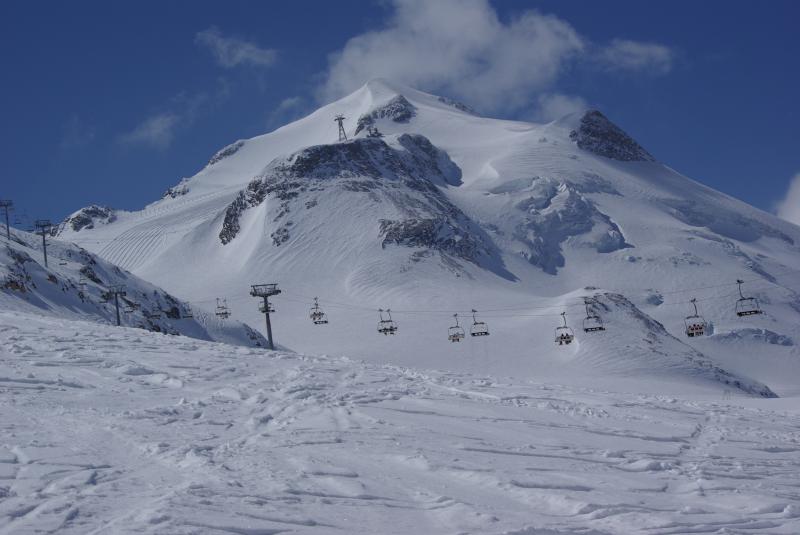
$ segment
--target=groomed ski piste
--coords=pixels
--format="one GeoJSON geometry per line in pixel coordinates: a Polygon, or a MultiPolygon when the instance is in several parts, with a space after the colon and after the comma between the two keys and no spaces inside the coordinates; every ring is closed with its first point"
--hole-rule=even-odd
{"type": "Polygon", "coordinates": [[[676,388],[673,396],[647,394],[646,379],[635,392],[563,385],[529,378],[508,378],[370,364],[347,359],[233,346],[73,320],[0,312],[0,428],[0,533],[118,534],[359,534],[462,533],[536,535],[587,534],[800,533],[798,470],[800,462],[800,416],[796,399],[766,399],[737,393],[701,394],[676,388]]]}
{"type": "MultiPolygon", "coordinates": [[[[37,279],[36,298],[5,286],[2,293],[0,383],[5,438],[0,444],[0,533],[439,533],[556,534],[799,533],[800,445],[800,228],[686,178],[657,160],[599,113],[590,111],[544,125],[482,118],[460,104],[380,79],[274,132],[224,147],[196,176],[182,180],[160,200],[135,213],[90,206],[70,216],[50,240],[60,251],[91,251],[109,274],[125,274],[139,286],[156,284],[193,311],[187,338],[143,331],[135,312],[114,328],[108,303],[84,308],[53,295],[49,275],[76,285],[81,265],[42,267],[37,235],[18,233],[37,279]],[[278,283],[272,324],[279,352],[255,347],[249,328],[264,329],[251,284],[278,283]],[[703,336],[687,337],[685,320],[694,313],[693,298],[704,323],[703,336]],[[741,295],[757,298],[760,314],[736,315],[741,295]],[[379,309],[391,309],[396,334],[379,333],[379,309]],[[575,337],[569,345],[555,343],[562,312],[575,337]],[[456,313],[466,336],[456,344],[447,339],[456,313]],[[600,317],[604,331],[583,332],[586,314],[600,317]],[[217,298],[226,299],[233,317],[215,318],[217,298]],[[310,314],[316,298],[329,323],[314,324],[310,314]],[[347,141],[337,142],[337,114],[345,114],[347,141]],[[469,336],[475,320],[489,335],[469,336]]],[[[119,280],[111,276],[94,287],[97,296],[119,280]]]]}

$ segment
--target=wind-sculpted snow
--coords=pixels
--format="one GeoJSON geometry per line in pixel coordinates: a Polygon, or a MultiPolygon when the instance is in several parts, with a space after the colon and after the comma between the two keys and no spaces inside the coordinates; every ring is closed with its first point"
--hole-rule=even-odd
{"type": "Polygon", "coordinates": [[[61,227],[68,227],[75,232],[79,232],[84,229],[94,229],[96,225],[105,225],[114,222],[117,217],[115,212],[112,208],[95,205],[90,205],[79,210],[68,217],[62,222],[61,227]]]}
{"type": "Polygon", "coordinates": [[[12,242],[4,241],[0,246],[0,302],[5,310],[35,311],[59,317],[88,318],[105,323],[115,323],[115,303],[108,293],[111,288],[122,285],[126,295],[119,297],[121,320],[123,325],[171,335],[181,334],[207,340],[218,340],[249,345],[265,345],[264,337],[246,325],[233,321],[221,326],[202,310],[193,311],[188,305],[161,289],[99,258],[80,247],[53,240],[48,245],[48,267],[44,266],[39,236],[14,231],[12,242]]]}
{"type": "Polygon", "coordinates": [[[795,240],[779,230],[754,219],[721,207],[686,199],[663,199],[663,203],[674,217],[686,224],[695,227],[704,227],[721,236],[743,242],[752,242],[764,236],[782,240],[789,244],[793,245],[795,240]]]}
{"type": "Polygon", "coordinates": [[[566,263],[561,248],[563,242],[571,238],[577,246],[594,248],[598,253],[607,253],[632,246],[626,242],[620,229],[607,215],[599,211],[594,204],[580,193],[576,186],[553,179],[535,178],[526,192],[527,196],[516,204],[516,208],[525,213],[525,217],[516,228],[515,237],[529,248],[524,253],[529,262],[554,275],[566,263]]]}
{"type": "Polygon", "coordinates": [[[570,133],[570,138],[576,143],[579,148],[611,159],[623,161],[655,161],[654,157],[651,155],[632,138],[606,118],[602,113],[596,110],[587,111],[581,118],[579,127],[570,133]]]}
{"type": "Polygon", "coordinates": [[[356,136],[362,131],[375,124],[380,119],[388,119],[397,123],[406,123],[416,116],[416,107],[412,104],[402,95],[397,95],[385,104],[359,117],[355,133],[356,136]]]}
{"type": "Polygon", "coordinates": [[[365,364],[348,358],[321,357],[217,344],[139,331],[0,311],[0,396],[3,438],[0,442],[0,534],[54,533],[72,535],[91,533],[138,534],[373,534],[672,535],[691,533],[791,534],[800,532],[800,509],[796,496],[800,463],[800,417],[794,407],[732,393],[710,396],[638,394],[517,379],[365,364]]]}
{"type": "Polygon", "coordinates": [[[272,162],[263,173],[246,187],[226,209],[219,237],[223,244],[230,243],[240,233],[243,214],[271,198],[278,202],[271,220],[278,225],[270,234],[273,246],[280,246],[290,240],[295,222],[290,215],[304,209],[324,210],[331,190],[366,197],[365,201],[373,205],[377,213],[399,215],[403,217],[379,217],[374,221],[376,237],[384,248],[391,245],[428,249],[481,265],[500,265],[495,246],[478,225],[474,223],[443,194],[441,188],[460,184],[460,172],[444,152],[437,149],[423,136],[404,134],[386,139],[360,138],[343,143],[310,147],[288,157],[272,162]]]}
{"type": "Polygon", "coordinates": [[[627,363],[631,368],[635,366],[647,366],[651,356],[664,361],[660,365],[669,366],[682,366],[687,368],[687,374],[697,374],[748,393],[767,398],[777,397],[775,393],[767,386],[751,379],[743,377],[724,369],[700,352],[685,344],[670,334],[663,325],[644,313],[621,294],[605,293],[597,300],[602,306],[607,299],[609,306],[605,306],[603,313],[612,313],[626,315],[625,326],[631,332],[640,333],[642,345],[647,350],[637,355],[637,362],[631,361],[627,363]]]}

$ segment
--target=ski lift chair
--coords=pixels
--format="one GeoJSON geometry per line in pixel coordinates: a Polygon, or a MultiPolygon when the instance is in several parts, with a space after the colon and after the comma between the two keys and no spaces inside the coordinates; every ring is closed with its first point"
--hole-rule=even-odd
{"type": "Polygon", "coordinates": [[[737,300],[735,309],[737,316],[741,317],[761,314],[762,312],[757,299],[752,297],[746,297],[743,295],[741,286],[744,281],[737,278],[737,282],[740,295],[740,299],[737,300]]]}
{"type": "Polygon", "coordinates": [[[572,343],[574,339],[574,333],[572,329],[567,325],[566,318],[566,312],[562,312],[561,314],[563,322],[563,326],[558,326],[555,330],[555,343],[560,346],[563,345],[568,345],[572,343]]]}
{"type": "Polygon", "coordinates": [[[380,334],[389,335],[393,335],[397,333],[398,327],[392,319],[390,309],[387,309],[386,312],[389,318],[385,320],[383,315],[384,311],[383,309],[379,309],[379,321],[377,330],[380,334]]]}
{"type": "Polygon", "coordinates": [[[325,313],[320,309],[318,302],[318,298],[314,297],[314,306],[310,310],[309,316],[312,321],[315,325],[327,324],[328,320],[325,313]]]}
{"type": "Polygon", "coordinates": [[[705,333],[707,325],[703,317],[699,314],[695,298],[690,301],[694,307],[694,314],[686,317],[685,320],[685,332],[688,337],[694,337],[703,336],[705,333]]]}
{"type": "Polygon", "coordinates": [[[584,302],[586,311],[586,317],[583,321],[583,329],[585,333],[593,332],[606,331],[601,317],[590,307],[594,303],[594,299],[585,298],[584,302]]]}
{"type": "Polygon", "coordinates": [[[486,323],[482,321],[477,321],[476,316],[477,311],[474,309],[472,309],[473,323],[470,330],[470,335],[474,337],[483,336],[487,336],[490,334],[486,323]]]}
{"type": "Polygon", "coordinates": [[[465,336],[465,332],[463,328],[459,325],[458,318],[458,314],[454,314],[455,322],[454,326],[449,327],[448,332],[448,340],[453,343],[460,342],[465,336]]]}
{"type": "Polygon", "coordinates": [[[267,313],[265,312],[273,313],[276,311],[272,303],[269,303],[267,307],[266,308],[263,302],[259,304],[259,311],[262,313],[267,313]]]}

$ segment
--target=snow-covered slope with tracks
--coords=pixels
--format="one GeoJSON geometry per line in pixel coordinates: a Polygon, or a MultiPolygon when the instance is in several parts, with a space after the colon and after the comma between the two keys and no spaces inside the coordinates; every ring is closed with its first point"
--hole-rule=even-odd
{"type": "Polygon", "coordinates": [[[629,393],[526,379],[421,370],[219,344],[85,322],[0,311],[0,534],[177,534],[434,534],[577,535],[719,533],[791,534],[800,532],[797,482],[800,418],[795,401],[754,398],[731,391],[710,396],[686,386],[673,396],[629,393]]]}

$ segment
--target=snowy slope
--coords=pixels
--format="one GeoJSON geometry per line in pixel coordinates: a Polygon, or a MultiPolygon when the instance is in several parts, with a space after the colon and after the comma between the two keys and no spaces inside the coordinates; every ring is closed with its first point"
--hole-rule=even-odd
{"type": "Polygon", "coordinates": [[[582,384],[610,378],[661,378],[667,391],[673,381],[706,382],[712,388],[719,378],[708,370],[717,367],[749,384],[764,384],[780,395],[800,392],[797,331],[800,318],[800,228],[690,180],[663,164],[598,112],[579,113],[545,125],[479,117],[458,103],[377,79],[350,95],[269,134],[237,142],[219,152],[200,172],[169,190],[164,198],[135,213],[117,212],[94,225],[63,225],[61,235],[200,306],[226,296],[236,317],[257,326],[264,322],[247,290],[250,283],[277,282],[285,292],[274,300],[278,310],[273,320],[277,340],[289,348],[316,353],[342,354],[381,362],[530,377],[582,384]],[[578,332],[577,344],[559,348],[552,341],[562,310],[576,330],[584,314],[582,296],[620,294],[626,301],[605,302],[608,330],[599,336],[578,332]],[[451,345],[445,337],[454,312],[470,322],[473,307],[490,326],[491,336],[451,345]],[[691,341],[681,333],[691,297],[696,297],[713,335],[691,341]],[[733,312],[739,278],[746,280],[744,290],[762,300],[766,314],[740,319],[733,312]],[[377,308],[391,308],[400,328],[395,338],[376,333],[377,308]],[[332,319],[327,326],[313,326],[306,316],[315,295],[332,319]],[[350,142],[338,144],[335,114],[344,113],[350,142]],[[654,335],[670,342],[663,352],[650,341],[654,335]],[[377,127],[384,137],[367,138],[369,127],[377,127]],[[698,366],[688,355],[698,354],[708,366],[698,366]]]}
{"type": "Polygon", "coordinates": [[[205,340],[252,346],[266,346],[264,338],[245,324],[232,320],[221,321],[213,314],[201,308],[194,308],[161,289],[102,259],[77,246],[48,238],[47,251],[49,267],[45,267],[41,236],[14,230],[9,241],[4,238],[0,242],[0,309],[35,313],[62,318],[83,319],[116,325],[116,305],[107,294],[113,288],[122,289],[126,294],[119,297],[121,324],[171,335],[179,334],[205,340]]]}
{"type": "Polygon", "coordinates": [[[231,346],[59,318],[0,312],[0,427],[0,534],[56,533],[63,534],[405,534],[409,533],[558,534],[799,533],[800,527],[797,486],[800,417],[794,400],[766,400],[721,391],[712,397],[684,388],[671,397],[565,386],[538,381],[364,364],[344,358],[317,357],[231,346]]]}

